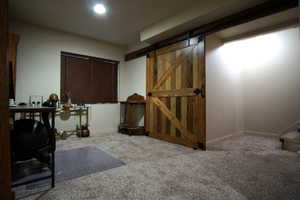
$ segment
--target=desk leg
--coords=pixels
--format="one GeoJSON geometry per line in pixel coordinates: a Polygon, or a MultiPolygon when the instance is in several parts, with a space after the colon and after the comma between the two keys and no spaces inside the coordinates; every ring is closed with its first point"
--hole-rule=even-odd
{"type": "Polygon", "coordinates": [[[51,185],[53,189],[55,186],[55,154],[56,153],[52,152],[51,159],[51,172],[52,170],[51,177],[51,185]]]}
{"type": "Polygon", "coordinates": [[[86,124],[88,128],[89,126],[89,107],[87,107],[86,114],[86,124]]]}
{"type": "MultiPolygon", "coordinates": [[[[51,179],[52,177],[51,182],[52,188],[56,187],[55,186],[55,153],[53,149],[51,157],[51,172],[52,170],[51,179]]],[[[54,144],[56,139],[55,138],[56,136],[54,135],[55,121],[55,116],[56,112],[54,110],[52,113],[51,120],[52,118],[51,124],[51,128],[52,126],[51,130],[54,137],[54,142],[53,140],[54,144]]]]}
{"type": "Polygon", "coordinates": [[[80,135],[80,139],[82,136],[82,111],[80,108],[79,115],[79,127],[80,135]]]}
{"type": "Polygon", "coordinates": [[[55,124],[55,112],[56,111],[52,112],[52,118],[51,125],[54,132],[55,124]]]}

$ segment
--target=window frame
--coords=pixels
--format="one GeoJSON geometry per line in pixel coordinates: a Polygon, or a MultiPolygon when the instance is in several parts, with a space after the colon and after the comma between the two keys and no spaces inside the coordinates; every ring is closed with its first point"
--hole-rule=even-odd
{"type": "MultiPolygon", "coordinates": [[[[112,76],[113,81],[113,88],[114,92],[113,93],[114,99],[111,101],[100,101],[88,103],[84,103],[87,104],[104,104],[108,103],[112,104],[116,104],[119,102],[118,99],[118,81],[119,77],[118,75],[119,65],[120,61],[113,60],[97,57],[96,57],[85,55],[80,54],[61,51],[60,54],[61,65],[60,70],[61,75],[60,80],[60,97],[61,103],[66,103],[65,94],[67,91],[67,82],[66,78],[67,74],[66,69],[65,70],[66,66],[64,59],[64,57],[71,57],[83,59],[88,60],[90,60],[90,67],[93,67],[92,61],[97,61],[109,63],[113,65],[115,65],[114,76],[112,76]]],[[[92,77],[89,78],[92,79],[92,77]]],[[[71,99],[72,101],[72,96],[71,99]]]]}

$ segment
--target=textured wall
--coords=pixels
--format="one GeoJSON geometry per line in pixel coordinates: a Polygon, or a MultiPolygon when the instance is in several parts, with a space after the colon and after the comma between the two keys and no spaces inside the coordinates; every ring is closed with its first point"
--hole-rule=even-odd
{"type": "Polygon", "coordinates": [[[244,67],[243,75],[244,85],[244,96],[245,130],[279,134],[300,123],[300,94],[299,90],[300,86],[300,61],[299,28],[292,28],[256,37],[254,37],[240,42],[245,46],[241,56],[250,61],[244,67]]]}
{"type": "Polygon", "coordinates": [[[146,56],[145,56],[126,62],[125,65],[122,75],[122,81],[123,79],[122,86],[121,95],[122,99],[126,99],[128,96],[134,94],[132,93],[137,93],[144,96],[146,95],[146,56]]]}
{"type": "Polygon", "coordinates": [[[294,129],[300,124],[300,95],[299,91],[300,85],[300,78],[299,80],[300,69],[299,65],[300,59],[299,31],[298,27],[286,29],[231,42],[226,43],[219,48],[220,56],[223,60],[223,64],[239,74],[242,88],[241,92],[243,109],[241,113],[243,114],[244,126],[243,128],[245,132],[266,134],[280,134],[283,132],[294,129]]]}
{"type": "Polygon", "coordinates": [[[223,58],[222,43],[218,38],[213,35],[206,38],[206,88],[207,92],[206,105],[206,133],[208,141],[213,141],[214,139],[226,137],[227,135],[240,134],[240,132],[243,128],[242,104],[241,77],[240,71],[233,68],[225,63],[223,58]]]}

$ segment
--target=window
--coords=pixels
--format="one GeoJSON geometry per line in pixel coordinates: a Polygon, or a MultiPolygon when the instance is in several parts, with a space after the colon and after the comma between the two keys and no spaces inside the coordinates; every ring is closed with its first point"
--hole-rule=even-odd
{"type": "Polygon", "coordinates": [[[75,54],[63,52],[61,54],[61,102],[67,102],[67,95],[70,95],[72,103],[79,104],[87,103],[86,104],[100,103],[117,102],[117,81],[118,61],[116,61],[75,54]]]}

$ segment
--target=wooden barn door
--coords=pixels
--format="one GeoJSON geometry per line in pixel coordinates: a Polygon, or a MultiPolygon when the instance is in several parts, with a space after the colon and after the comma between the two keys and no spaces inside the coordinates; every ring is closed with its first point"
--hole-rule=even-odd
{"type": "Polygon", "coordinates": [[[204,46],[204,41],[198,38],[192,38],[192,39],[163,48],[150,53],[147,58],[147,99],[146,130],[151,137],[195,148],[205,149],[205,69],[204,46]]]}

